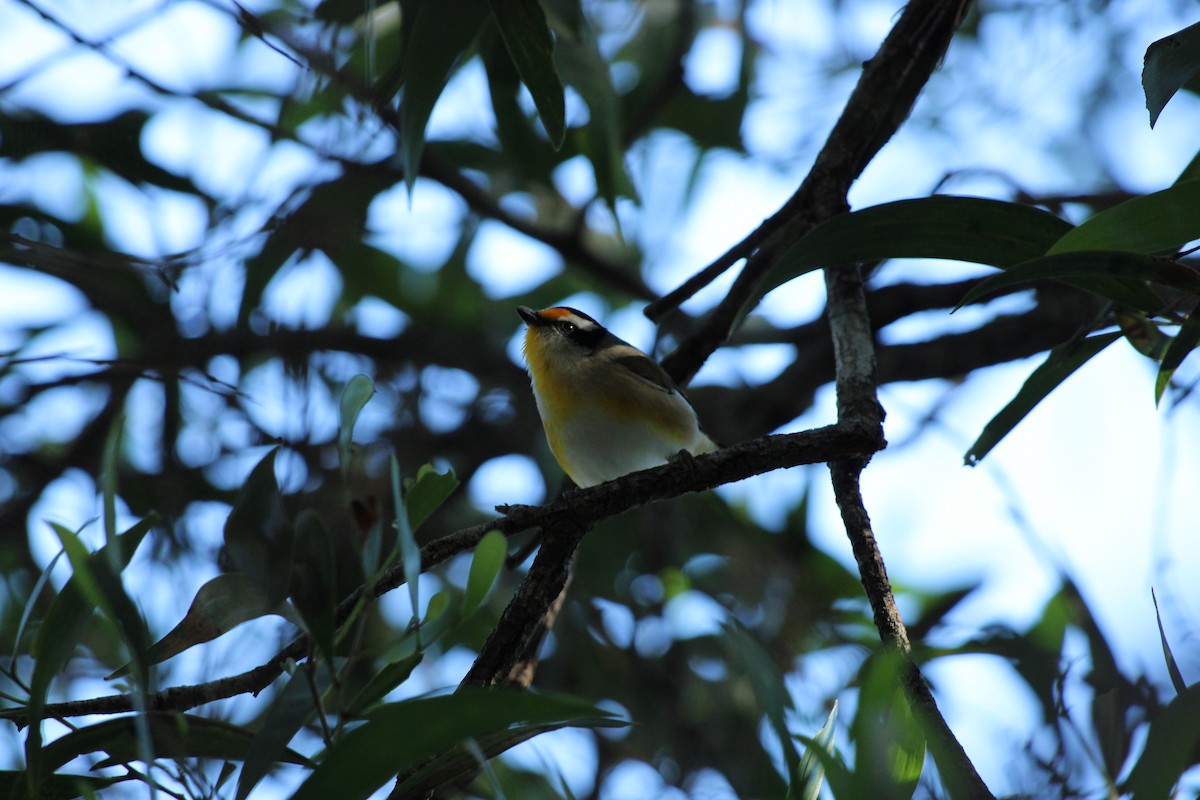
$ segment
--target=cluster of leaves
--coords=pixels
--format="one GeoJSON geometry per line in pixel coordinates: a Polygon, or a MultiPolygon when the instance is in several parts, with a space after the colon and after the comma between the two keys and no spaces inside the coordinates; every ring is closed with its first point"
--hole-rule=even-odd
{"type": "MultiPolygon", "coordinates": [[[[505,747],[554,727],[614,725],[601,700],[628,710],[639,725],[595,738],[597,783],[629,760],[652,764],[665,782],[690,787],[715,768],[740,796],[813,796],[824,779],[838,798],[911,795],[923,776],[925,740],[899,687],[897,666],[877,648],[856,577],[807,541],[803,504],[776,535],[711,495],[601,525],[584,544],[575,597],[560,621],[538,685],[583,696],[460,693],[389,702],[418,666],[459,645],[476,650],[500,613],[489,594],[507,550],[497,536],[478,544],[465,582],[418,608],[419,541],[480,517],[444,473],[419,465],[448,462],[465,481],[497,454],[529,453],[552,474],[521,371],[507,359],[502,338],[516,323],[466,268],[482,220],[496,221],[552,249],[567,267],[519,298],[538,307],[585,290],[615,306],[654,297],[646,283],[647,247],[616,214],[639,200],[627,155],[656,132],[685,134],[693,183],[713,149],[748,154],[742,135],[761,49],[744,22],[702,2],[611,7],[560,0],[403,0],[397,28],[386,5],[330,0],[310,11],[285,2],[262,13],[238,12],[244,49],[268,46],[309,67],[305,91],[278,95],[234,81],[197,92],[175,92],[129,63],[122,66],[160,103],[189,102],[310,154],[314,176],[276,204],[242,204],[195,177],[162,168],[137,145],[155,119],[154,104],[71,126],[29,111],[0,114],[5,159],[14,164],[65,153],[86,172],[86,213],[71,219],[27,198],[0,203],[0,260],[70,283],[113,330],[114,356],[45,377],[27,357],[52,328],[25,330],[0,365],[0,411],[8,423],[79,386],[99,398],[77,433],[16,443],[0,456],[5,523],[17,528],[53,480],[76,469],[98,477],[106,545],[89,555],[76,531],[54,527],[73,576],[57,593],[21,536],[0,541],[9,587],[30,587],[4,609],[4,630],[33,663],[29,678],[12,668],[11,715],[26,720],[26,769],[1,776],[16,795],[82,797],[120,781],[149,781],[176,795],[215,795],[243,763],[232,793],[244,798],[279,761],[311,769],[299,797],[365,796],[400,773],[403,793],[468,776],[505,747]],[[285,617],[312,645],[246,727],[149,705],[160,689],[156,664],[269,613],[285,617]],[[230,569],[201,588],[180,624],[155,642],[120,576],[151,529],[187,549],[189,508],[207,500],[231,504],[223,545],[230,569]],[[205,244],[165,256],[136,256],[122,250],[95,176],[195,199],[206,214],[205,244]],[[433,270],[378,243],[370,209],[396,186],[410,193],[424,181],[446,188],[463,208],[449,252],[433,270]],[[81,645],[129,680],[134,715],[81,726],[48,743],[40,731],[55,686],[70,695],[70,663],[81,645]],[[340,285],[327,326],[299,331],[271,319],[268,288],[319,255],[336,265],[340,285]],[[338,431],[286,433],[256,417],[251,379],[273,365],[307,397],[342,398],[338,431]],[[466,64],[482,65],[495,124],[494,139],[425,136],[435,103],[466,64]],[[735,88],[721,97],[699,94],[682,78],[682,63],[703,30],[734,29],[742,51],[735,88]],[[839,685],[800,710],[780,675],[807,653],[848,652],[839,685]],[[369,585],[399,557],[414,613],[409,625],[394,631],[354,588],[369,585]],[[195,278],[229,255],[245,270],[233,318],[196,310],[195,278]],[[351,374],[370,371],[387,419],[363,438],[393,440],[398,461],[367,451],[358,472],[349,437],[371,387],[351,374]],[[664,633],[671,610],[689,599],[719,606],[730,624],[694,637],[664,633]],[[371,299],[403,314],[402,331],[382,339],[356,330],[353,314],[371,299]],[[596,188],[584,202],[568,201],[554,174],[575,159],[588,165],[596,188]],[[119,434],[121,417],[158,419],[148,458],[119,434]],[[850,685],[852,758],[824,701],[850,685]],[[275,461],[304,464],[302,499],[280,493],[275,461]],[[439,374],[469,374],[477,386],[466,401],[439,397],[439,374]],[[351,499],[391,497],[392,516],[347,517],[351,499]],[[248,477],[228,465],[246,450],[283,439],[248,477]],[[69,764],[80,755],[116,777],[79,776],[69,764]],[[437,402],[458,414],[449,431],[427,412],[437,402]],[[162,407],[149,413],[136,388],[158,386],[162,407]],[[118,531],[118,496],[142,522],[118,531]],[[578,119],[567,113],[572,98],[587,108],[578,119]],[[635,77],[618,88],[613,65],[635,77]],[[301,753],[304,736],[325,750],[301,753]]],[[[1117,204],[1077,226],[1031,204],[937,196],[878,206],[835,218],[790,243],[763,279],[757,297],[819,266],[906,257],[966,260],[1003,271],[948,303],[919,293],[892,320],[1050,278],[1102,298],[1066,319],[1077,335],[1037,340],[1048,359],[967,455],[977,460],[1073,370],[1121,336],[1160,363],[1158,396],[1200,336],[1195,316],[1196,272],[1175,251],[1200,234],[1200,186],[1190,166],[1172,188],[1117,204]]],[[[1081,727],[1063,688],[1071,630],[1089,642],[1092,761],[1067,748],[1031,757],[1041,767],[1029,779],[1078,787],[1094,777],[1143,797],[1162,797],[1192,761],[1194,689],[1176,681],[1177,698],[1163,706],[1146,683],[1123,676],[1081,597],[1067,584],[1031,631],[993,631],[941,656],[980,651],[1011,660],[1064,743],[1081,727]],[[1148,746],[1133,745],[1148,723],[1148,746]]],[[[764,387],[696,393],[722,440],[747,438],[796,418],[829,371],[829,348],[817,348],[764,387]],[[750,394],[754,412],[730,414],[750,394]]],[[[1150,49],[1145,79],[1152,117],[1196,74],[1192,29],[1150,49]]],[[[485,797],[568,795],[555,779],[500,761],[470,790],[485,797]]],[[[917,641],[969,594],[964,590],[922,599],[912,621],[917,641]]],[[[740,340],[801,344],[812,328],[761,330],[740,340]]],[[[1003,353],[972,351],[968,370],[1028,354],[1027,343],[1003,353]]],[[[914,377],[946,377],[934,347],[914,377]]],[[[1053,316],[1057,296],[1039,287],[1038,303],[1053,316]]]]}

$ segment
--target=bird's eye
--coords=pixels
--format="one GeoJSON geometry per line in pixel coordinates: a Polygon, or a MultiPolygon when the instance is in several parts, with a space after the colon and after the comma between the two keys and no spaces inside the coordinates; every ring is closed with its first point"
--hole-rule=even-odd
{"type": "Polygon", "coordinates": [[[569,335],[574,333],[577,329],[577,327],[574,323],[566,322],[562,324],[562,328],[563,332],[569,335]]]}

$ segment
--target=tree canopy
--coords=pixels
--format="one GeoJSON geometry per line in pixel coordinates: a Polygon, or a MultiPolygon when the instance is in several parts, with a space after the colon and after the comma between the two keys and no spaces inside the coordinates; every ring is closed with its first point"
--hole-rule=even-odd
{"type": "Polygon", "coordinates": [[[1185,2],[774,2],[770,0],[261,0],[82,5],[0,0],[0,215],[0,641],[4,642],[1,789],[13,797],[427,797],[817,797],[1166,796],[1191,789],[1200,753],[1187,617],[1196,595],[1174,562],[1191,460],[1153,481],[1100,482],[1183,449],[1193,416],[1200,274],[1188,248],[1200,237],[1200,177],[1194,136],[1200,33],[1185,2]],[[653,354],[688,394],[720,450],[577,491],[567,486],[546,444],[520,355],[518,306],[575,305],[653,354]],[[1163,562],[1103,588],[1046,533],[1101,516],[1123,519],[1117,484],[1156,510],[1141,530],[1095,529],[1093,549],[1163,562]],[[1115,410],[1126,383],[1175,428],[1129,452],[1115,410]],[[1032,516],[1000,465],[1005,448],[1026,448],[1029,480],[1061,506],[1066,524],[1032,516]],[[1145,649],[1114,635],[1107,609],[1136,606],[1145,649]],[[1100,394],[1048,411],[1074,374],[1095,376],[1100,394]],[[991,505],[959,492],[965,472],[991,482],[991,505]],[[958,564],[973,549],[998,572],[973,577],[958,564]]]}

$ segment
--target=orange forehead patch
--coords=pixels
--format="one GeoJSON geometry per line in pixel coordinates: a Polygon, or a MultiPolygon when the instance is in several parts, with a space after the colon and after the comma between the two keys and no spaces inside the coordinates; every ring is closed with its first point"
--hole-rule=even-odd
{"type": "Polygon", "coordinates": [[[572,315],[573,313],[570,309],[559,307],[554,307],[545,309],[538,312],[539,316],[551,320],[557,320],[572,315]]]}

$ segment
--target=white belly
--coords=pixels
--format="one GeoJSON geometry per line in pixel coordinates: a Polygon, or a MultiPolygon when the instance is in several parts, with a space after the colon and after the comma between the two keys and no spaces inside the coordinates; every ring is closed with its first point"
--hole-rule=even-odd
{"type": "Polygon", "coordinates": [[[625,420],[615,421],[612,416],[602,413],[576,415],[560,426],[558,438],[563,458],[570,466],[568,472],[577,485],[583,487],[595,485],[632,472],[662,465],[681,450],[697,447],[697,437],[707,440],[695,427],[687,442],[664,437],[648,424],[625,420]]]}

